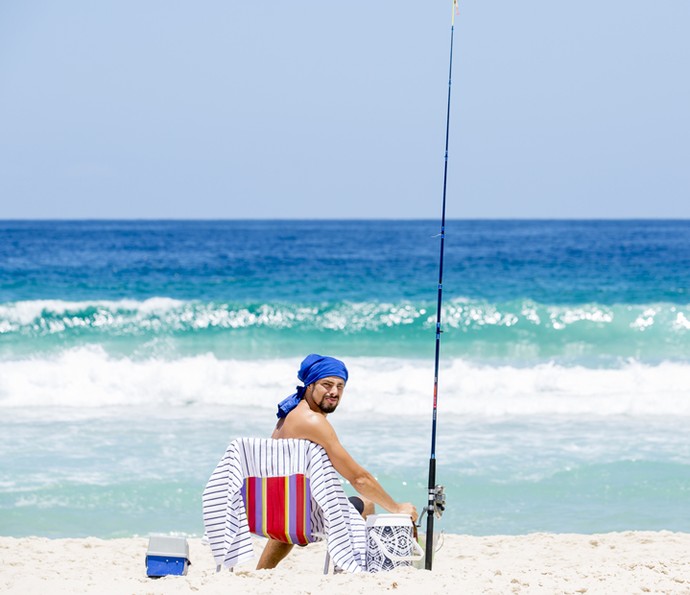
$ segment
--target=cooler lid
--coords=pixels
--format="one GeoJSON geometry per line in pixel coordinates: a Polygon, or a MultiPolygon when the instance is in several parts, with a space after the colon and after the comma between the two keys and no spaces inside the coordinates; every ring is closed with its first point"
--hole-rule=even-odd
{"type": "Polygon", "coordinates": [[[366,527],[395,526],[413,527],[413,524],[410,515],[405,514],[378,514],[374,515],[369,515],[366,520],[366,527]]]}
{"type": "Polygon", "coordinates": [[[186,539],[181,537],[159,536],[150,536],[147,552],[147,556],[154,556],[175,557],[189,559],[189,547],[186,539]]]}

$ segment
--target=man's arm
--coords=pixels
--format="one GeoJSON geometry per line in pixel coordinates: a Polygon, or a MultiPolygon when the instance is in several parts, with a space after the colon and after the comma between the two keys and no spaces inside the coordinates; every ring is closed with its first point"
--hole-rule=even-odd
{"type": "Polygon", "coordinates": [[[300,433],[307,439],[320,445],[325,449],[334,467],[361,495],[379,505],[391,513],[409,514],[415,523],[417,519],[417,511],[412,503],[397,503],[368,471],[358,464],[340,443],[334,430],[330,423],[321,415],[308,416],[304,419],[300,433]]]}

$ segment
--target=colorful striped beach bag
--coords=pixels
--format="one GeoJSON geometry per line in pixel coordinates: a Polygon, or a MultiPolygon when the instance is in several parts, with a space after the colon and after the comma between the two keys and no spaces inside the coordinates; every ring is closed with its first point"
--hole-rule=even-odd
{"type": "Polygon", "coordinates": [[[249,529],[252,533],[290,544],[305,545],[318,539],[312,535],[311,518],[311,495],[309,479],[302,473],[288,476],[276,477],[246,477],[241,491],[246,511],[249,529]]]}

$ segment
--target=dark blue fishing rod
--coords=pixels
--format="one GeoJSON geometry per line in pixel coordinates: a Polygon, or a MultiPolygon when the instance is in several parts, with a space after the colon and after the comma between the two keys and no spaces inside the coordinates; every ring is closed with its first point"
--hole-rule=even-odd
{"type": "Polygon", "coordinates": [[[458,8],[457,0],[453,0],[450,39],[450,49],[446,125],[442,209],[440,240],[439,275],[437,301],[437,311],[435,353],[432,424],[431,445],[431,453],[429,465],[428,493],[426,543],[425,548],[425,568],[431,571],[434,551],[434,518],[443,512],[445,501],[442,486],[436,486],[436,444],[437,422],[438,387],[441,333],[443,277],[446,207],[446,198],[448,163],[449,131],[451,98],[454,22],[456,12],[458,8]]]}

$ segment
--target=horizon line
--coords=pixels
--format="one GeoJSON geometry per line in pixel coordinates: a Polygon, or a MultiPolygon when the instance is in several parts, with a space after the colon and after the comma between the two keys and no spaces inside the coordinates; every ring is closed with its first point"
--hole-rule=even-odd
{"type": "MultiPolygon", "coordinates": [[[[0,222],[4,223],[11,222],[152,222],[277,222],[304,222],[308,221],[321,222],[355,222],[359,221],[402,222],[429,221],[438,222],[441,218],[425,217],[394,218],[374,217],[369,218],[359,217],[281,217],[271,218],[259,217],[255,218],[249,217],[230,218],[222,217],[118,217],[43,218],[12,217],[8,218],[0,218],[0,222]]],[[[533,222],[537,221],[550,222],[564,222],[568,221],[591,222],[622,221],[690,221],[690,216],[674,217],[639,217],[634,217],[471,217],[463,218],[447,217],[445,221],[487,222],[491,221],[502,222],[533,222]]]]}

